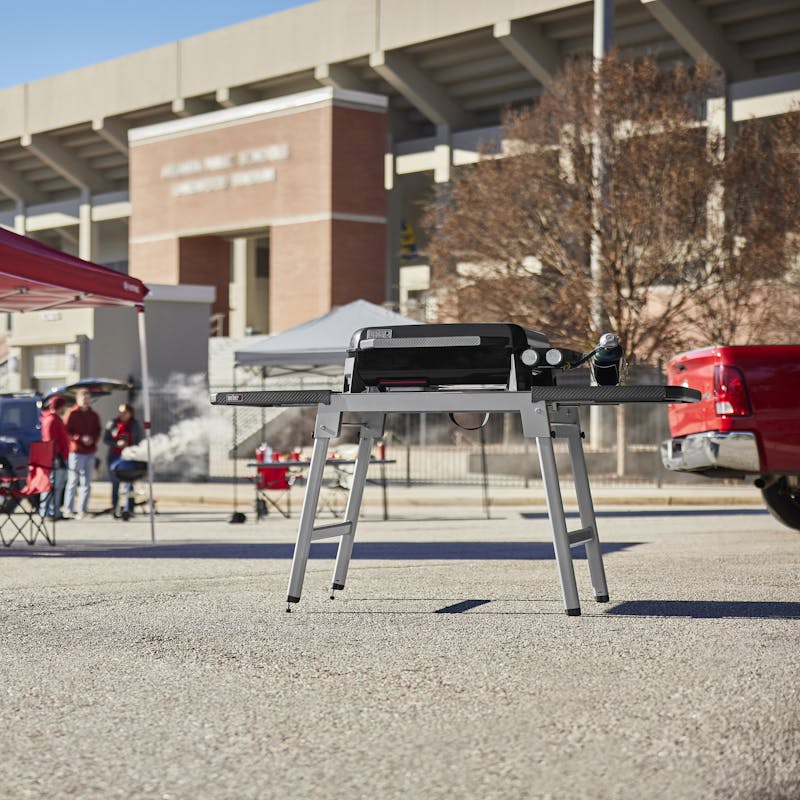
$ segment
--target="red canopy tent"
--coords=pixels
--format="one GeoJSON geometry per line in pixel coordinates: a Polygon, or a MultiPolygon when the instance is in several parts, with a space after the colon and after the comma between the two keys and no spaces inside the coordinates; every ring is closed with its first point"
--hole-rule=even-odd
{"type": "Polygon", "coordinates": [[[34,311],[54,307],[136,306],[142,303],[149,289],[139,280],[62,252],[24,236],[0,227],[0,308],[4,311],[34,311]]]}
{"type": "Polygon", "coordinates": [[[105,306],[137,307],[138,313],[144,411],[143,424],[146,436],[148,457],[148,476],[150,501],[151,540],[155,540],[152,482],[152,467],[150,455],[150,424],[149,385],[144,318],[144,299],[149,289],[137,279],[62,252],[43,244],[0,227],[0,312],[28,312],[56,308],[81,308],[105,306]]]}

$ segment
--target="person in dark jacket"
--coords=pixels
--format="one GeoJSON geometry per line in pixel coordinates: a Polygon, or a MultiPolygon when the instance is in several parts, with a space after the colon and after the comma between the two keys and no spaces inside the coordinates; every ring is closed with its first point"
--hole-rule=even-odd
{"type": "Polygon", "coordinates": [[[62,398],[55,396],[50,399],[46,408],[41,414],[41,437],[43,442],[54,442],[55,449],[53,467],[51,475],[51,491],[43,493],[40,498],[40,515],[61,519],[61,501],[66,480],[69,451],[69,438],[63,421],[63,417],[67,409],[66,401],[62,398]]]}
{"type": "MultiPolygon", "coordinates": [[[[118,409],[118,416],[106,425],[103,440],[108,445],[107,464],[112,487],[112,510],[115,517],[119,516],[118,506],[119,502],[120,484],[112,468],[115,463],[121,459],[122,451],[127,447],[135,445],[141,441],[143,434],[142,428],[135,416],[133,408],[130,404],[121,404],[118,409]]],[[[132,514],[134,502],[132,483],[126,483],[126,511],[132,514]]]]}
{"type": "Polygon", "coordinates": [[[91,407],[91,397],[88,391],[82,390],[77,394],[76,405],[69,411],[65,423],[70,444],[70,449],[68,462],[69,472],[62,513],[71,517],[75,514],[75,501],[77,488],[80,483],[79,511],[76,518],[81,518],[88,513],[88,506],[97,445],[101,437],[102,429],[99,416],[91,407]]]}

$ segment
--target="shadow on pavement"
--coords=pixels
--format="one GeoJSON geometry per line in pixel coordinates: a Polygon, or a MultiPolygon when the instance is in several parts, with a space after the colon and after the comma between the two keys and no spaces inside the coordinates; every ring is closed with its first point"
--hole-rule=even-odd
{"type": "Polygon", "coordinates": [[[681,617],[717,619],[724,618],[781,619],[800,619],[800,602],[762,601],[713,601],[642,600],[624,602],[606,611],[608,615],[635,616],[681,617]]]}
{"type": "MultiPolygon", "coordinates": [[[[121,543],[117,545],[74,544],[51,547],[13,547],[0,549],[0,557],[131,558],[156,559],[184,558],[207,559],[292,559],[295,543],[181,543],[131,546],[121,543]]],[[[552,542],[483,542],[477,541],[399,542],[355,542],[352,559],[381,560],[553,560],[555,556],[552,542]]],[[[317,543],[311,545],[310,559],[334,559],[337,551],[337,543],[317,543]]],[[[637,546],[636,542],[604,542],[601,546],[604,555],[637,546]]],[[[585,558],[584,547],[574,548],[573,559],[585,558]]]]}
{"type": "Polygon", "coordinates": [[[451,614],[456,613],[462,613],[471,609],[477,607],[490,603],[491,601],[487,599],[474,599],[472,600],[467,600],[452,604],[436,610],[433,612],[438,614],[443,613],[451,614]]]}
{"type": "MultiPolygon", "coordinates": [[[[607,610],[599,611],[590,603],[583,604],[583,611],[594,617],[620,616],[637,617],[681,617],[701,619],[782,619],[789,620],[800,619],[800,602],[733,601],[626,601],[607,610]]],[[[460,614],[498,601],[485,599],[470,599],[452,603],[434,610],[407,610],[394,609],[388,610],[340,608],[326,610],[314,609],[313,614],[395,614],[409,613],[460,614]]],[[[507,608],[508,598],[501,610],[484,609],[482,613],[506,616],[531,615],[563,615],[563,609],[542,610],[540,601],[525,610],[507,608]]],[[[406,602],[410,600],[429,601],[437,598],[395,598],[369,598],[370,604],[379,601],[406,602]]],[[[350,601],[365,599],[349,597],[350,601]]]]}

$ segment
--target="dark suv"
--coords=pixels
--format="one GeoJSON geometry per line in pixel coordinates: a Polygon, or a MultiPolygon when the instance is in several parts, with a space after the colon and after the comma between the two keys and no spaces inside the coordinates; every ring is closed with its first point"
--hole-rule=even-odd
{"type": "Polygon", "coordinates": [[[41,439],[41,425],[40,418],[42,403],[41,396],[34,393],[17,393],[15,394],[0,394],[0,474],[22,478],[26,477],[28,464],[30,443],[41,439]]]}

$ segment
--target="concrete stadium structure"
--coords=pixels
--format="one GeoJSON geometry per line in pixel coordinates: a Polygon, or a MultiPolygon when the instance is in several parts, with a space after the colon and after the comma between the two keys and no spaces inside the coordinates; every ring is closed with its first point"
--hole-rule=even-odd
{"type": "MultiPolygon", "coordinates": [[[[593,3],[561,0],[320,0],[286,11],[77,70],[0,91],[0,224],[156,284],[213,285],[216,332],[234,336],[283,329],[358,297],[404,305],[428,284],[419,220],[422,199],[461,166],[476,161],[480,143],[499,143],[502,108],[533,101],[567,57],[592,52],[596,10],[593,3]]],[[[612,43],[626,56],[652,55],[665,66],[705,57],[719,64],[727,77],[726,123],[785,112],[800,100],[800,2],[796,0],[618,0],[613,5],[612,43]]],[[[17,384],[38,380],[29,350],[48,340],[47,320],[12,321],[8,342],[21,368],[17,384]]],[[[73,356],[58,374],[77,379],[85,330],[71,338],[59,319],[59,337],[52,337],[51,357],[73,356]]]]}

